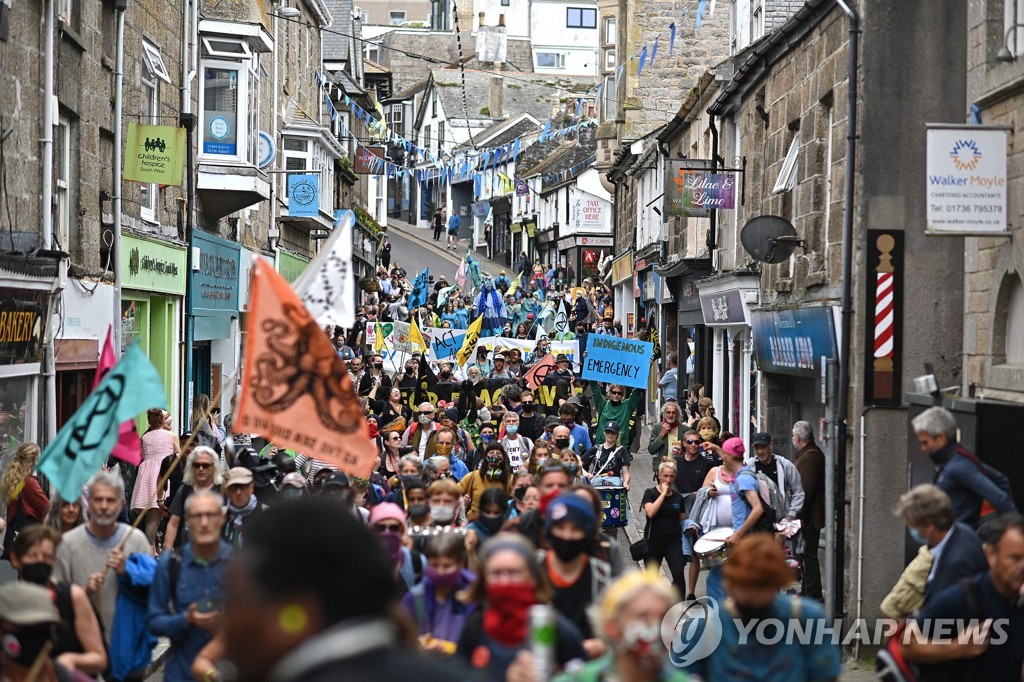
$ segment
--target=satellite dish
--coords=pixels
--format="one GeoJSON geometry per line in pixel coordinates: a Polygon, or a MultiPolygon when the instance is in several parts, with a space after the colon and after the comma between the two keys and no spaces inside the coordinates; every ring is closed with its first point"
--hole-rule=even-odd
{"type": "Polygon", "coordinates": [[[766,215],[756,217],[747,222],[741,231],[741,241],[744,248],[755,260],[766,263],[775,264],[783,262],[789,258],[798,246],[803,247],[804,241],[798,237],[796,229],[789,221],[777,216],[766,215]]]}

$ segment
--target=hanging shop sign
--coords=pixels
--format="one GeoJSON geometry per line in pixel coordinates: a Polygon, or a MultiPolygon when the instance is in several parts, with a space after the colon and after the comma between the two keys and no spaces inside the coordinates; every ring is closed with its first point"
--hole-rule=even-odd
{"type": "Polygon", "coordinates": [[[611,269],[611,283],[614,285],[629,279],[633,276],[633,267],[632,252],[627,252],[612,262],[611,269]]]}
{"type": "Polygon", "coordinates": [[[822,377],[822,364],[837,357],[835,335],[832,310],[828,306],[774,311],[760,311],[752,313],[752,328],[754,345],[759,369],[765,372],[811,377],[822,377]]]}
{"type": "Polygon", "coordinates": [[[536,234],[536,221],[530,221],[523,224],[529,238],[533,239],[536,234]]]}
{"type": "Polygon", "coordinates": [[[904,281],[904,234],[902,230],[867,230],[866,310],[875,312],[873,318],[869,318],[865,327],[865,354],[864,401],[866,405],[897,406],[901,405],[901,394],[904,281]]]}
{"type": "Polygon", "coordinates": [[[129,123],[126,142],[126,150],[123,171],[123,178],[130,181],[175,186],[180,186],[182,182],[186,142],[186,130],[178,127],[129,123]]]}
{"type": "Polygon", "coordinates": [[[259,131],[258,136],[258,168],[264,168],[270,165],[276,157],[277,151],[276,145],[272,136],[264,131],[259,131]]]}
{"type": "Polygon", "coordinates": [[[319,174],[289,174],[288,181],[289,217],[319,217],[319,174]]]}
{"type": "Polygon", "coordinates": [[[380,161],[386,154],[385,148],[377,146],[365,147],[362,146],[357,149],[354,160],[353,169],[356,174],[372,174],[379,173],[380,161]]]}
{"type": "Polygon", "coordinates": [[[735,208],[736,179],[733,175],[724,173],[713,173],[703,170],[684,167],[681,162],[667,162],[666,169],[665,188],[663,206],[663,215],[681,217],[708,217],[711,210],[726,210],[735,208]]]}
{"type": "Polygon", "coordinates": [[[124,233],[122,237],[122,246],[120,256],[123,288],[181,295],[185,295],[186,283],[185,273],[187,265],[185,248],[174,244],[138,238],[124,233]]]}
{"type": "Polygon", "coordinates": [[[490,204],[486,201],[480,201],[471,203],[471,211],[474,216],[479,217],[486,217],[490,211],[490,204]]]}
{"type": "Polygon", "coordinates": [[[742,324],[747,324],[746,313],[746,308],[743,303],[740,291],[737,289],[716,293],[700,294],[700,302],[706,326],[722,326],[742,324]]]}
{"type": "Polygon", "coordinates": [[[192,280],[191,313],[198,315],[238,315],[240,248],[238,244],[230,242],[219,237],[196,229],[193,234],[193,248],[198,250],[198,255],[194,253],[192,280]]]}
{"type": "Polygon", "coordinates": [[[41,361],[49,301],[49,293],[44,290],[21,289],[2,287],[0,291],[0,365],[14,365],[30,363],[37,363],[41,361]]]}
{"type": "Polygon", "coordinates": [[[926,179],[927,233],[938,235],[1008,235],[1007,228],[1007,127],[964,126],[928,124],[926,179]]]}

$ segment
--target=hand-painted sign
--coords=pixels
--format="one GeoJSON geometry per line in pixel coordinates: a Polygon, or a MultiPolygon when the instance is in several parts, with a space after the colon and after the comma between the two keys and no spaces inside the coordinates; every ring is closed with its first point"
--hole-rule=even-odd
{"type": "Polygon", "coordinates": [[[645,341],[623,339],[611,336],[596,334],[589,334],[587,340],[586,354],[583,361],[582,378],[619,384],[636,388],[646,387],[653,354],[653,344],[645,341]]]}

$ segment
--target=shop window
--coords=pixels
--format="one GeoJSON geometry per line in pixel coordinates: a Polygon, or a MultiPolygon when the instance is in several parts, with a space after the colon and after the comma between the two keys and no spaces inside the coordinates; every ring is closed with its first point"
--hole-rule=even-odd
{"type": "MultiPolygon", "coordinates": [[[[140,76],[140,87],[142,95],[142,102],[141,123],[151,125],[159,125],[159,80],[161,71],[166,76],[166,70],[158,49],[151,45],[147,41],[143,41],[144,54],[143,65],[140,76]]],[[[140,198],[140,211],[142,219],[151,222],[158,222],[157,210],[159,186],[154,183],[145,183],[141,185],[140,198]]]]}
{"type": "Polygon", "coordinates": [[[232,162],[254,164],[258,135],[249,134],[258,130],[259,112],[259,62],[251,53],[248,45],[244,40],[216,37],[203,37],[204,54],[201,67],[203,85],[200,91],[200,107],[202,118],[202,140],[201,155],[208,161],[232,162]]]}
{"type": "MultiPolygon", "coordinates": [[[[1002,36],[1007,38],[1005,46],[1016,57],[1024,53],[1024,16],[1024,0],[1004,0],[1004,20],[1002,36]]],[[[997,50],[1004,45],[999,43],[997,50]]]]}
{"type": "Polygon", "coordinates": [[[35,377],[13,377],[0,380],[0,456],[5,456],[13,452],[20,443],[36,441],[38,437],[36,426],[38,415],[36,414],[34,393],[35,377]]]}

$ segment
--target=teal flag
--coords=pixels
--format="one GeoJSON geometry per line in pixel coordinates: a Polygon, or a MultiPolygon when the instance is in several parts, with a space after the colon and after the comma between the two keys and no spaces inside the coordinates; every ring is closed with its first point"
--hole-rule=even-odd
{"type": "Polygon", "coordinates": [[[164,387],[156,369],[136,343],[124,355],[88,397],[43,452],[39,460],[38,468],[58,491],[63,499],[69,502],[79,500],[84,485],[93,474],[97,473],[110,454],[118,439],[119,425],[150,408],[167,408],[164,387]]]}

